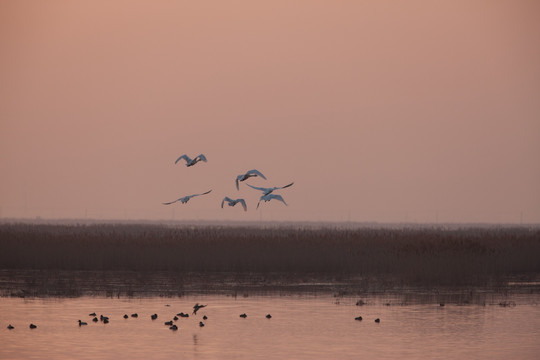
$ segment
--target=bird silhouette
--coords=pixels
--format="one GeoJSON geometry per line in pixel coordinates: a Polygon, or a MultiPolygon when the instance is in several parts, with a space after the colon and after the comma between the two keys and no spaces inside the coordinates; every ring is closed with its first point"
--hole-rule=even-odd
{"type": "Polygon", "coordinates": [[[274,187],[268,188],[252,186],[253,185],[247,184],[247,185],[252,188],[263,192],[263,195],[268,195],[272,193],[273,191],[286,188],[291,186],[295,183],[293,182],[291,183],[281,187],[274,187]]]}
{"type": "Polygon", "coordinates": [[[209,190],[209,191],[199,194],[188,195],[183,197],[179,198],[176,200],[169,202],[163,203],[163,205],[169,205],[175,203],[179,201],[183,204],[188,202],[191,198],[198,196],[207,194],[211,192],[213,190],[209,190]]]}
{"type": "Polygon", "coordinates": [[[197,303],[193,306],[194,311],[193,309],[193,314],[196,314],[198,310],[207,306],[208,305],[201,305],[197,303]]]}
{"type": "Polygon", "coordinates": [[[193,159],[191,159],[188,155],[184,154],[176,159],[175,164],[176,164],[182,159],[184,159],[186,162],[186,166],[188,167],[192,166],[196,164],[200,161],[207,162],[207,159],[204,154],[201,154],[197,156],[193,159]]]}
{"type": "Polygon", "coordinates": [[[267,202],[273,199],[278,200],[282,202],[286,205],[287,205],[282,196],[277,194],[269,194],[265,195],[262,195],[257,205],[257,210],[259,206],[261,202],[262,201],[267,202]]]}
{"type": "Polygon", "coordinates": [[[238,191],[239,189],[239,182],[242,182],[252,177],[254,177],[258,176],[266,180],[266,177],[259,171],[255,169],[252,169],[243,174],[238,175],[236,179],[236,186],[238,191]]]}
{"type": "Polygon", "coordinates": [[[81,320],[78,320],[79,326],[89,325],[85,322],[82,322],[81,320]]]}
{"type": "Polygon", "coordinates": [[[228,205],[232,207],[236,205],[238,203],[240,203],[244,209],[244,211],[247,211],[247,206],[245,200],[241,198],[237,199],[232,199],[228,197],[226,197],[222,200],[221,207],[222,209],[223,207],[225,202],[228,202],[228,205]]]}

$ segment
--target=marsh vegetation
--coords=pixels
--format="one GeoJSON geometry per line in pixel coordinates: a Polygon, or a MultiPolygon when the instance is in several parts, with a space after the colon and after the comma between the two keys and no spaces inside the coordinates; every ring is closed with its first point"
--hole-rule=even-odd
{"type": "MultiPolygon", "coordinates": [[[[0,268],[5,274],[23,270],[33,278],[56,278],[61,274],[73,273],[84,274],[97,283],[107,283],[108,273],[123,274],[134,283],[160,283],[157,279],[149,280],[156,274],[172,280],[175,288],[181,287],[190,281],[201,282],[213,281],[232,284],[246,282],[281,284],[288,282],[330,282],[349,281],[361,286],[374,281],[391,286],[467,286],[493,284],[510,278],[535,279],[540,272],[540,229],[520,227],[490,228],[359,228],[353,229],[335,228],[279,227],[259,228],[251,226],[175,226],[123,224],[61,225],[1,224],[0,229],[0,268]]],[[[4,281],[3,288],[11,286],[4,281]]]]}

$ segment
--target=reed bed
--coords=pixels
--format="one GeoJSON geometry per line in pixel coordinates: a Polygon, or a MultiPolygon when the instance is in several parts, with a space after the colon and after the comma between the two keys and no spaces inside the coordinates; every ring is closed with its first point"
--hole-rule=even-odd
{"type": "Polygon", "coordinates": [[[244,226],[181,226],[97,224],[91,225],[55,225],[1,224],[0,229],[0,270],[60,271],[147,272],[167,272],[181,275],[195,272],[251,274],[287,274],[301,277],[305,274],[331,274],[335,277],[390,278],[404,285],[447,286],[482,284],[510,277],[536,278],[540,273],[540,229],[519,227],[491,228],[462,228],[447,230],[440,228],[405,228],[401,229],[371,228],[346,229],[334,228],[260,228],[244,226]]]}

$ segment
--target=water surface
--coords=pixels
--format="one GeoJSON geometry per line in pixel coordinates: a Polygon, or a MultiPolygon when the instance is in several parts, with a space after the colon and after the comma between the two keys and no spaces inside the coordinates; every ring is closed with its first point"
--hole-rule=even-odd
{"type": "Polygon", "coordinates": [[[320,358],[345,359],[371,358],[386,359],[406,358],[423,359],[537,359],[540,352],[540,297],[535,294],[514,296],[503,301],[492,299],[483,304],[427,303],[389,296],[369,296],[361,299],[366,305],[356,306],[358,297],[338,297],[329,295],[249,296],[202,295],[168,298],[161,297],[141,298],[111,298],[95,297],[34,299],[0,298],[0,359],[40,358],[73,359],[119,358],[124,359],[156,359],[175,358],[198,359],[281,359],[285,358],[306,359],[320,358]],[[195,315],[177,320],[179,331],[171,331],[164,323],[180,312],[190,312],[196,302],[209,304],[195,315]],[[93,323],[88,313],[94,312],[111,317],[110,324],[93,323]],[[123,314],[139,313],[139,318],[122,319],[123,314]],[[78,327],[77,319],[89,322],[87,326],[78,327]],[[158,320],[151,320],[150,314],[158,313],[158,320]],[[30,322],[39,326],[36,330],[29,329],[30,322]],[[8,323],[14,325],[15,329],[7,330],[8,323]],[[238,317],[242,313],[249,315],[245,319],[238,317]],[[198,325],[201,320],[206,324],[203,328],[198,325]],[[266,319],[265,314],[272,314],[272,319],[266,319]],[[363,321],[353,320],[362,315],[363,321]]]}

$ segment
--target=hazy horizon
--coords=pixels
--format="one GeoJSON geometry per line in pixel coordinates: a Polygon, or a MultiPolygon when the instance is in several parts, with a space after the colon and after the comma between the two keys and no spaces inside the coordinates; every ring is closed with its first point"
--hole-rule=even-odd
{"type": "Polygon", "coordinates": [[[536,1],[413,1],[401,3],[387,1],[337,2],[315,1],[233,2],[67,1],[28,2],[7,0],[0,3],[0,213],[0,219],[47,219],[340,222],[417,223],[540,223],[540,3],[536,1]],[[243,183],[236,190],[235,176],[251,169],[258,169],[269,179],[251,178],[245,183],[267,187],[295,184],[279,191],[289,206],[273,201],[257,206],[260,194],[243,183]],[[190,167],[173,163],[182,153],[192,157],[204,153],[209,161],[190,167]],[[246,198],[248,212],[238,206],[220,208],[223,196],[246,198]],[[191,199],[187,204],[161,205],[183,196],[211,190],[210,194],[191,199]]]}

